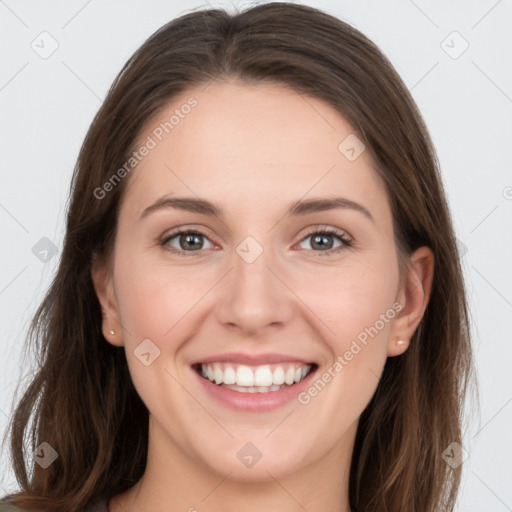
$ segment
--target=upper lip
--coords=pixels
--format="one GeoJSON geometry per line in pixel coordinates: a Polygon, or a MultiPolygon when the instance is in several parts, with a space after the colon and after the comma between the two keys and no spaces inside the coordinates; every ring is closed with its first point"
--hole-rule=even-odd
{"type": "Polygon", "coordinates": [[[219,354],[203,358],[193,362],[192,365],[213,363],[216,362],[229,362],[251,366],[257,366],[267,364],[275,364],[285,362],[297,362],[305,365],[314,363],[297,356],[273,353],[254,355],[256,354],[235,353],[227,353],[219,354]]]}

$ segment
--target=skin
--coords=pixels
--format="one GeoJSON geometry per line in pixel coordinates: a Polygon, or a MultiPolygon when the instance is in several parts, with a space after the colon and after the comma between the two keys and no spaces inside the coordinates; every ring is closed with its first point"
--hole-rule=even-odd
{"type": "MultiPolygon", "coordinates": [[[[424,312],[430,292],[434,256],[427,247],[420,248],[410,257],[410,269],[401,277],[394,240],[392,216],[384,184],[374,170],[368,150],[351,163],[337,147],[355,129],[328,104],[276,85],[251,85],[230,81],[189,89],[149,121],[140,134],[141,142],[192,95],[199,104],[141,161],[129,179],[119,215],[114,254],[109,262],[96,262],[91,274],[104,315],[103,334],[109,343],[124,348],[134,385],[150,412],[149,449],[146,472],[136,486],[110,500],[109,512],[138,511],[183,510],[216,511],[348,511],[348,473],[359,417],[374,394],[387,357],[400,356],[409,346],[396,340],[410,340],[424,312]],[[218,404],[207,395],[190,366],[193,361],[224,352],[285,353],[317,362],[321,376],[365,328],[372,325],[397,302],[403,307],[307,406],[295,400],[269,413],[240,413],[218,404]],[[363,205],[372,214],[373,222],[359,211],[343,208],[291,218],[284,215],[286,205],[296,200],[341,196],[363,205]],[[158,210],[140,220],[141,212],[165,194],[204,198],[222,207],[223,219],[170,208],[158,210]],[[174,254],[158,242],[178,226],[203,231],[192,257],[174,254]],[[308,230],[321,226],[337,228],[354,241],[352,246],[324,256],[308,230]],[[133,354],[137,346],[148,337],[160,349],[160,356],[147,367],[133,354]],[[248,235],[252,236],[264,250],[250,265],[235,250],[248,235]],[[249,469],[235,455],[249,441],[263,453],[262,458],[249,469]]],[[[167,246],[187,251],[178,234],[167,246]]],[[[341,242],[335,236],[327,239],[338,248],[341,242]]]]}

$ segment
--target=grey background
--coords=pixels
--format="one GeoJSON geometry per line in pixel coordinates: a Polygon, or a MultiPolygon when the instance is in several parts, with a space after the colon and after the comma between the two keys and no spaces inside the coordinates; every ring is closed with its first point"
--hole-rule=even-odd
{"type": "MultiPolygon", "coordinates": [[[[509,324],[512,317],[512,280],[510,270],[512,239],[512,181],[510,149],[512,144],[512,0],[452,1],[399,0],[395,1],[306,1],[352,24],[382,48],[409,87],[427,123],[438,152],[457,235],[465,253],[463,259],[473,323],[476,362],[480,387],[480,414],[476,402],[469,402],[472,413],[467,417],[466,448],[463,483],[459,511],[512,511],[511,461],[512,383],[510,366],[512,347],[509,324]]],[[[126,60],[154,30],[179,14],[205,3],[155,0],[147,1],[28,1],[0,0],[0,236],[0,436],[4,431],[15,400],[23,389],[34,368],[30,357],[23,357],[22,347],[28,324],[55,272],[62,243],[66,201],[71,174],[83,137],[111,82],[126,60]],[[59,46],[50,57],[41,53],[52,49],[52,44],[59,46]]],[[[0,495],[17,487],[8,466],[8,451],[5,445],[0,454],[0,495]]],[[[230,2],[213,2],[209,5],[232,8],[230,2]]]]}

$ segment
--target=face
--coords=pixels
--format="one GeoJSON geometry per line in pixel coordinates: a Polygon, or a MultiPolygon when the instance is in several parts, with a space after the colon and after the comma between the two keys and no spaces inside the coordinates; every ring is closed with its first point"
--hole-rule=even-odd
{"type": "Polygon", "coordinates": [[[339,143],[354,135],[354,129],[337,111],[322,101],[275,85],[248,85],[233,81],[189,89],[145,125],[135,146],[152,146],[129,177],[120,211],[114,253],[108,266],[95,269],[92,277],[105,313],[104,335],[111,344],[124,347],[133,383],[150,412],[150,445],[215,472],[245,481],[276,478],[329,461],[334,464],[351,452],[358,420],[374,393],[387,358],[405,351],[395,341],[411,337],[423,305],[400,279],[391,212],[384,184],[374,170],[368,150],[357,155],[339,143]],[[312,207],[310,201],[340,199],[326,207],[312,207]],[[166,124],[174,113],[172,130],[166,124]]]}

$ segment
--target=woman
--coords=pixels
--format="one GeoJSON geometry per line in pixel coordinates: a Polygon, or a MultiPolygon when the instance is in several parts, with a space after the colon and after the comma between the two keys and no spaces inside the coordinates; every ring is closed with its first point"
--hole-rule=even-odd
{"type": "Polygon", "coordinates": [[[387,59],[367,38],[340,20],[307,6],[273,2],[232,15],[220,10],[196,11],[162,26],[132,57],[119,74],[91,126],[79,156],[73,181],[64,249],[57,275],[33,322],[31,335],[39,344],[41,367],[16,409],[10,428],[13,466],[22,491],[4,498],[6,510],[90,511],[247,510],[418,511],[454,510],[462,465],[446,462],[462,443],[461,424],[463,399],[472,367],[465,294],[452,225],[430,138],[411,96],[387,59]],[[25,432],[34,434],[28,461],[22,453],[25,432]]]}

